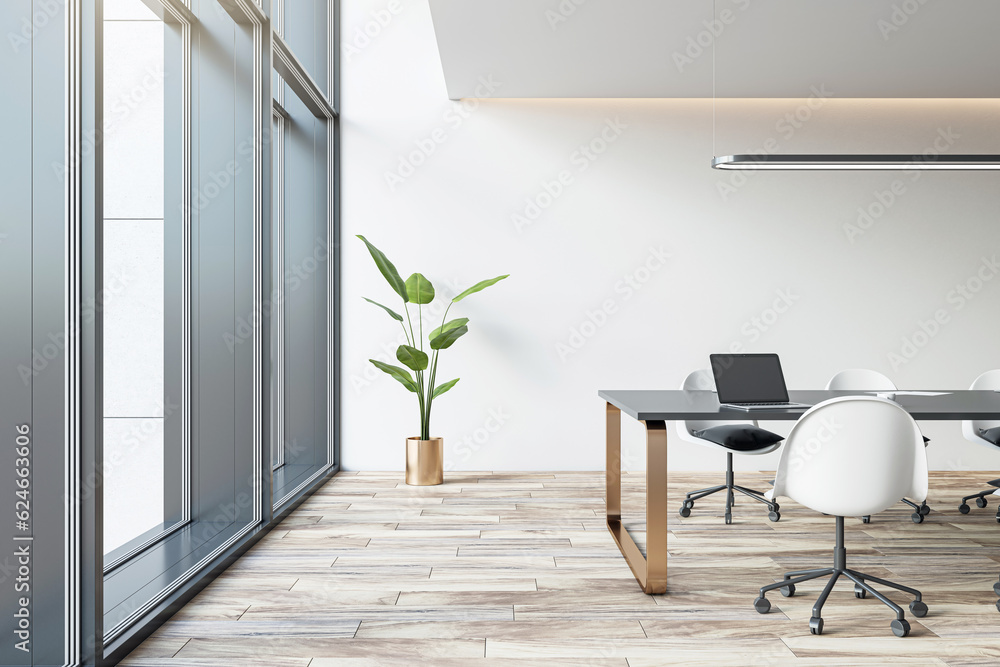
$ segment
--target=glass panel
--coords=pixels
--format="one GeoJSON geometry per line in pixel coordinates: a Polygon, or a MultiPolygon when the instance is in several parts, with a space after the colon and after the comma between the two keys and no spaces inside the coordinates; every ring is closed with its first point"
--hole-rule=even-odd
{"type": "Polygon", "coordinates": [[[315,117],[291,89],[284,85],[284,107],[289,116],[284,119],[282,159],[283,171],[283,220],[279,252],[283,267],[282,315],[284,319],[282,368],[283,396],[282,408],[283,465],[273,474],[274,502],[278,501],[328,463],[328,415],[331,408],[327,387],[327,369],[330,351],[328,344],[328,261],[330,244],[327,239],[327,122],[315,117]]]}
{"type": "MultiPolygon", "coordinates": [[[[274,306],[272,310],[272,388],[271,398],[274,404],[274,425],[274,435],[271,442],[271,461],[273,469],[277,469],[284,465],[284,417],[283,341],[284,335],[283,299],[277,294],[273,300],[274,306]]],[[[284,125],[283,118],[275,112],[272,116],[272,175],[272,200],[273,262],[275,276],[284,275],[283,262],[283,220],[284,210],[283,135],[284,125]]]]}
{"type": "Polygon", "coordinates": [[[171,166],[179,149],[166,143],[166,135],[178,136],[179,100],[167,92],[177,89],[167,72],[179,74],[179,59],[174,71],[166,68],[165,53],[180,28],[165,25],[139,0],[108,0],[105,5],[104,40],[104,209],[103,232],[104,535],[104,554],[126,551],[181,518],[180,430],[173,426],[180,417],[180,345],[181,270],[177,265],[180,249],[179,167],[171,166]]]}

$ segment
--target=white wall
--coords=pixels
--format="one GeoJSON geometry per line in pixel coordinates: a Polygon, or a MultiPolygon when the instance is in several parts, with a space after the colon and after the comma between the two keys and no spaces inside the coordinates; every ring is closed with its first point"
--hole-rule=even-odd
{"type": "MultiPolygon", "coordinates": [[[[871,367],[887,373],[903,388],[965,389],[981,371],[1000,366],[999,311],[1000,174],[928,172],[916,178],[898,172],[770,173],[742,176],[712,170],[712,102],[703,100],[447,100],[427,2],[406,0],[365,43],[356,33],[391,4],[386,0],[344,0],[343,10],[343,385],[343,466],[349,470],[401,470],[404,438],[417,434],[417,402],[396,382],[371,368],[366,359],[396,348],[398,327],[361,297],[398,305],[355,234],[363,234],[387,253],[404,276],[419,270],[449,294],[484,278],[508,272],[512,278],[455,306],[451,315],[470,317],[470,333],[442,355],[441,378],[462,377],[459,385],[436,403],[431,434],[446,437],[447,468],[457,470],[603,470],[603,407],[598,388],[676,388],[687,371],[706,364],[708,354],[740,343],[746,351],[780,352],[790,388],[819,388],[842,367],[871,367]],[[531,224],[519,226],[511,219],[562,173],[566,186],[531,224]],[[437,137],[433,153],[392,188],[385,176],[437,137]],[[857,227],[860,207],[877,211],[895,185],[895,200],[864,229],[857,227]],[[594,161],[581,157],[580,149],[603,135],[614,139],[594,161]],[[938,314],[944,321],[931,337],[921,335],[921,325],[938,314]],[[970,281],[979,291],[969,300],[954,290],[970,281]],[[924,343],[907,359],[903,340],[924,343]]],[[[921,152],[951,127],[948,152],[999,152],[1000,103],[963,101],[878,102],[831,99],[808,111],[802,100],[720,102],[716,141],[720,155],[766,146],[785,152],[921,152]],[[782,117],[796,112],[811,119],[795,127],[782,117]]],[[[993,453],[963,441],[957,423],[921,424],[933,441],[929,458],[933,469],[997,469],[1000,461],[993,453]]],[[[673,469],[719,469],[722,455],[676,442],[669,453],[673,469]]],[[[642,468],[641,427],[627,419],[625,467],[642,468]]],[[[740,459],[743,468],[774,469],[774,456],[740,459]]]]}

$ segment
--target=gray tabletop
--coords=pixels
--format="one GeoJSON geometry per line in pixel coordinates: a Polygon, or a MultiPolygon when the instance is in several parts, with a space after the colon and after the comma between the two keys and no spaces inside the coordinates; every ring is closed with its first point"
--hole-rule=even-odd
{"type": "MultiPolygon", "coordinates": [[[[720,407],[716,393],[708,391],[655,390],[603,390],[598,392],[598,396],[635,419],[644,421],[699,420],[797,420],[805,410],[757,410],[750,412],[720,407]]],[[[895,400],[917,420],[1000,420],[1000,391],[951,391],[935,396],[897,394],[895,400]]],[[[872,395],[876,392],[805,390],[789,392],[790,401],[813,405],[837,396],[854,395],[872,395]]]]}

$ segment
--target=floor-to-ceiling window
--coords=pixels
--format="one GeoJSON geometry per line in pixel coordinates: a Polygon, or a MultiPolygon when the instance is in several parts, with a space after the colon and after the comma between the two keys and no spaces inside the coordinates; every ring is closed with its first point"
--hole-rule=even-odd
{"type": "Polygon", "coordinates": [[[332,313],[336,277],[334,231],[336,204],[333,194],[337,113],[331,92],[335,87],[327,51],[334,4],[317,0],[300,1],[276,0],[272,9],[278,19],[274,63],[272,169],[277,308],[273,309],[273,370],[282,377],[276,403],[280,407],[275,424],[272,456],[274,501],[276,509],[335,461],[334,435],[336,427],[333,412],[327,407],[334,404],[334,354],[336,330],[332,313]]]}
{"type": "Polygon", "coordinates": [[[121,655],[146,624],[192,587],[208,565],[237,552],[335,468],[336,255],[334,21],[335,1],[171,0],[103,0],[101,87],[103,107],[100,321],[101,416],[103,452],[103,632],[106,654],[121,655]]]}
{"type": "Polygon", "coordinates": [[[103,314],[104,552],[109,566],[185,520],[183,462],[188,443],[183,423],[186,409],[184,379],[179,370],[185,362],[185,279],[183,262],[186,240],[182,210],[184,139],[182,121],[186,96],[175,82],[185,79],[185,31],[180,23],[165,23],[140,0],[106,0],[104,18],[104,43],[103,314]]]}

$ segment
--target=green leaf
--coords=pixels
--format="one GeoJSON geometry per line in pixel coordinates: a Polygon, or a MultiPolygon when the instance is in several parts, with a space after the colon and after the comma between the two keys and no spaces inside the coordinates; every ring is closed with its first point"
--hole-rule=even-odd
{"type": "Polygon", "coordinates": [[[426,353],[416,348],[406,345],[400,345],[397,349],[396,356],[398,360],[413,371],[424,371],[428,366],[428,357],[426,353]]]}
{"type": "Polygon", "coordinates": [[[403,321],[403,317],[394,311],[389,308],[366,297],[361,297],[370,303],[371,303],[383,309],[394,319],[401,322],[403,321]]]}
{"type": "Polygon", "coordinates": [[[446,392],[454,386],[459,380],[459,378],[457,378],[442,384],[438,385],[433,391],[432,398],[435,398],[446,392]]]}
{"type": "Polygon", "coordinates": [[[406,290],[410,303],[425,305],[433,301],[435,294],[432,284],[421,273],[414,273],[407,279],[405,284],[406,290]]]}
{"type": "Polygon", "coordinates": [[[379,270],[396,293],[403,299],[404,303],[409,301],[405,284],[399,275],[395,267],[380,250],[368,242],[364,236],[358,234],[358,238],[362,240],[366,245],[379,270]]]}
{"type": "Polygon", "coordinates": [[[465,325],[469,322],[468,318],[457,318],[446,323],[430,332],[428,337],[432,339],[449,330],[465,325]]]}
{"type": "Polygon", "coordinates": [[[467,296],[480,291],[510,276],[508,274],[491,279],[482,281],[471,287],[452,299],[452,302],[459,302],[467,296]]]}
{"type": "Polygon", "coordinates": [[[436,336],[431,338],[430,343],[430,347],[435,350],[446,349],[452,345],[455,341],[469,331],[467,326],[463,325],[459,327],[450,329],[441,333],[436,336]]]}
{"type": "Polygon", "coordinates": [[[415,382],[409,372],[402,368],[388,364],[375,360],[370,359],[371,363],[381,370],[394,378],[410,391],[416,393],[417,389],[415,382]]]}

